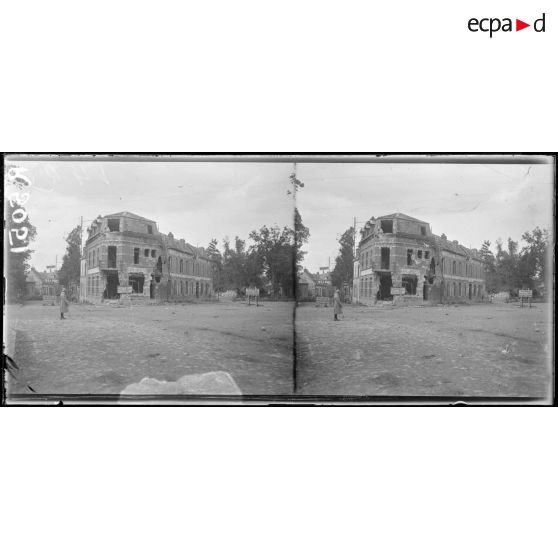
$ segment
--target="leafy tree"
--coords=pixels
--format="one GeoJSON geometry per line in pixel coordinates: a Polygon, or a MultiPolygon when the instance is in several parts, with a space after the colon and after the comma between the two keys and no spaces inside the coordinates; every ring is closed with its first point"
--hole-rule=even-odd
{"type": "Polygon", "coordinates": [[[495,264],[495,257],[490,248],[491,244],[490,240],[485,240],[482,245],[480,251],[480,256],[482,260],[485,274],[486,288],[487,292],[498,292],[499,287],[495,264]]]}
{"type": "Polygon", "coordinates": [[[223,257],[217,246],[218,242],[216,239],[212,239],[209,244],[206,250],[211,262],[213,285],[214,291],[220,292],[226,289],[223,283],[223,257]]]}
{"type": "Polygon", "coordinates": [[[550,283],[548,260],[549,252],[549,233],[547,229],[541,229],[537,227],[531,232],[525,232],[522,236],[522,240],[528,244],[521,250],[522,274],[524,279],[532,289],[547,288],[550,283]]]}
{"type": "Polygon", "coordinates": [[[296,256],[295,231],[287,227],[279,228],[276,224],[272,227],[264,226],[258,231],[252,231],[249,236],[255,243],[253,249],[262,263],[266,278],[271,282],[273,293],[276,297],[279,293],[280,288],[285,296],[294,296],[294,275],[296,256]]]}
{"type": "Polygon", "coordinates": [[[223,241],[224,248],[223,257],[222,286],[226,289],[238,290],[251,285],[258,287],[262,287],[262,264],[258,255],[255,251],[246,249],[246,242],[238,237],[235,237],[234,245],[231,246],[230,240],[226,237],[223,241]]]}
{"type": "Polygon", "coordinates": [[[354,251],[354,228],[351,227],[344,232],[339,241],[340,247],[339,254],[336,258],[335,266],[331,276],[332,284],[340,289],[344,283],[352,285],[353,275],[354,259],[353,255],[354,251]]]}
{"type": "Polygon", "coordinates": [[[68,289],[72,283],[78,285],[80,280],[81,243],[81,226],[77,225],[66,237],[65,239],[67,243],[66,252],[63,258],[62,265],[58,274],[59,283],[68,289]]]}

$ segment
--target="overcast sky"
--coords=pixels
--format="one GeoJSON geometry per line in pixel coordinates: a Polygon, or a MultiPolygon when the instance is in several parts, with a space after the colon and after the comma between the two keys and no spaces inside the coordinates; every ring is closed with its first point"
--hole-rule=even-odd
{"type": "MultiPolygon", "coordinates": [[[[57,256],[59,267],[66,247],[64,236],[84,218],[86,226],[98,215],[127,211],[155,220],[163,233],[169,232],[195,245],[206,246],[212,238],[218,238],[220,247],[225,236],[247,238],[250,231],[265,224],[292,225],[293,201],[287,194],[292,163],[242,162],[206,162],[26,161],[19,164],[33,183],[27,207],[31,221],[38,231],[37,239],[33,246],[32,264],[39,270],[54,264],[57,256]]],[[[338,251],[338,237],[357,219],[357,229],[369,218],[397,212],[405,213],[430,223],[435,234],[442,234],[467,246],[479,248],[483,240],[511,237],[519,241],[522,233],[537,226],[550,228],[552,223],[553,191],[553,169],[551,165],[352,163],[298,163],[298,176],[306,185],[298,194],[298,207],[311,235],[304,264],[312,273],[327,265],[330,257],[332,268],[338,251]]]]}

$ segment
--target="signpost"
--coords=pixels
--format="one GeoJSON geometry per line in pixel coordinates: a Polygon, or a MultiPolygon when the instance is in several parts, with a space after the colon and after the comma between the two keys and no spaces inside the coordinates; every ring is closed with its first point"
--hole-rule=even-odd
{"type": "Polygon", "coordinates": [[[523,301],[526,297],[529,301],[529,307],[531,307],[532,291],[531,289],[521,289],[523,290],[519,290],[519,296],[521,303],[521,307],[523,307],[523,301]]]}

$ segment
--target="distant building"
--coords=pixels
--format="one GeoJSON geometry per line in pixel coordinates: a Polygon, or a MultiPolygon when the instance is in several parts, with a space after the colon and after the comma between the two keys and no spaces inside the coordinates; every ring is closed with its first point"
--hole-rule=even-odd
{"type": "Polygon", "coordinates": [[[105,299],[129,298],[148,301],[182,301],[212,297],[213,293],[211,266],[210,260],[203,249],[192,246],[183,239],[175,239],[171,232],[167,235],[159,232],[156,222],[128,212],[120,212],[95,219],[88,231],[81,267],[80,295],[84,301],[98,302],[105,299]]]}
{"type": "Polygon", "coordinates": [[[321,271],[315,274],[314,274],[316,297],[333,297],[333,289],[331,277],[331,273],[328,271],[321,271]]]}
{"type": "Polygon", "coordinates": [[[42,296],[43,292],[43,275],[34,268],[33,267],[26,273],[26,297],[33,297],[42,296]]]}
{"type": "Polygon", "coordinates": [[[310,298],[314,298],[316,295],[316,283],[314,278],[310,272],[306,268],[299,275],[298,279],[297,292],[297,299],[302,300],[310,298]]]}
{"type": "Polygon", "coordinates": [[[353,301],[369,305],[379,300],[394,300],[442,302],[483,300],[485,293],[485,282],[482,261],[478,251],[465,248],[456,241],[448,241],[445,235],[439,236],[432,234],[429,223],[400,213],[369,219],[362,231],[354,264],[353,301]]]}

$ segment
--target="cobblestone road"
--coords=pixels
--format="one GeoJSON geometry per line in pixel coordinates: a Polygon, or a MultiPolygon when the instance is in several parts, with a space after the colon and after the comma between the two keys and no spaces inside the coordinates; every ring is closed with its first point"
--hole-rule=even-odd
{"type": "Polygon", "coordinates": [[[27,384],[39,394],[118,394],[128,385],[147,377],[173,382],[185,374],[218,371],[228,371],[244,394],[268,395],[291,394],[293,387],[293,355],[292,304],[270,302],[258,307],[237,303],[222,302],[209,304],[157,305],[122,308],[105,306],[73,305],[66,321],[60,320],[57,308],[34,303],[8,307],[7,319],[15,345],[15,361],[19,367],[16,381],[8,377],[8,394],[28,393],[27,384]]]}
{"type": "Polygon", "coordinates": [[[385,306],[367,307],[345,307],[344,321],[334,322],[331,308],[318,308],[308,305],[298,307],[296,316],[297,352],[297,380],[300,394],[343,395],[472,396],[547,397],[550,380],[550,357],[552,353],[549,306],[540,304],[522,308],[512,304],[394,308],[385,306]]]}

